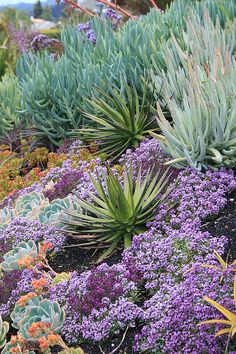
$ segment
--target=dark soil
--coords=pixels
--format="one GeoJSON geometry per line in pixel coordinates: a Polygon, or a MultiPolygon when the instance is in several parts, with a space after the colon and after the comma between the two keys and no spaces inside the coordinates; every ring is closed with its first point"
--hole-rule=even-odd
{"type": "Polygon", "coordinates": [[[202,227],[202,231],[207,231],[213,236],[226,236],[228,239],[228,244],[226,249],[225,256],[229,255],[229,260],[233,260],[236,259],[236,192],[234,192],[229,195],[228,200],[226,207],[214,218],[210,220],[205,222],[202,227]]]}

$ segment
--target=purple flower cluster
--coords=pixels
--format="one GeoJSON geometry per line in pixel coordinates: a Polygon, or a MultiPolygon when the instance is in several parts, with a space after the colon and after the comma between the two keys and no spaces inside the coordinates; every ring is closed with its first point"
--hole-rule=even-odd
{"type": "Polygon", "coordinates": [[[59,198],[63,198],[70,194],[79,183],[80,180],[83,175],[82,172],[75,169],[73,169],[65,172],[58,182],[56,182],[52,188],[46,189],[44,191],[44,195],[51,201],[54,199],[59,198]]]}
{"type": "Polygon", "coordinates": [[[11,242],[11,246],[14,247],[20,242],[23,241],[33,240],[36,242],[40,242],[44,241],[48,243],[52,243],[54,246],[54,250],[56,251],[60,250],[61,246],[65,243],[66,236],[63,232],[58,230],[54,227],[45,225],[36,220],[30,220],[26,218],[22,217],[15,217],[11,222],[6,229],[0,232],[0,242],[4,242],[4,243],[9,245],[11,242]]]}
{"type": "Polygon", "coordinates": [[[41,51],[42,50],[49,49],[57,44],[61,43],[59,41],[59,40],[51,38],[48,37],[48,36],[41,34],[39,34],[34,37],[30,45],[32,50],[35,52],[41,51]]]}
{"type": "Polygon", "coordinates": [[[8,27],[10,35],[11,40],[14,45],[16,45],[18,50],[22,53],[28,51],[30,48],[30,44],[33,38],[39,35],[39,32],[34,31],[28,32],[27,31],[23,29],[17,30],[14,26],[10,25],[8,27]]]}
{"type": "Polygon", "coordinates": [[[118,15],[112,8],[108,8],[103,11],[103,14],[105,18],[110,20],[112,24],[113,29],[117,29],[117,28],[121,22],[122,20],[122,16],[118,15]]]}
{"type": "Polygon", "coordinates": [[[97,44],[96,43],[96,35],[90,23],[91,22],[86,22],[88,23],[83,23],[78,25],[77,28],[78,32],[80,32],[84,34],[83,39],[84,40],[86,39],[92,42],[93,45],[97,44]]]}
{"type": "Polygon", "coordinates": [[[105,263],[79,275],[75,271],[72,275],[70,280],[56,285],[50,289],[50,299],[59,301],[61,305],[65,306],[67,318],[62,331],[68,341],[77,342],[79,335],[83,335],[84,338],[91,339],[98,341],[105,338],[110,332],[112,328],[116,328],[116,330],[123,329],[128,322],[130,326],[134,326],[135,319],[140,316],[141,310],[134,302],[137,289],[137,284],[132,281],[132,277],[128,269],[121,264],[114,265],[110,267],[105,263]]]}

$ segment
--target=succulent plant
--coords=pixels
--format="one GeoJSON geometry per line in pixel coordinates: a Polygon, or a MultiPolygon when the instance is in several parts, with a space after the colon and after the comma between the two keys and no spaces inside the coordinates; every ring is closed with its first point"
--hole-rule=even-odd
{"type": "Polygon", "coordinates": [[[4,230],[7,226],[9,222],[10,222],[14,215],[14,213],[13,209],[12,209],[5,207],[1,209],[0,210],[0,230],[4,230]]]}
{"type": "Polygon", "coordinates": [[[0,317],[0,349],[3,348],[6,342],[6,337],[9,329],[9,325],[8,322],[4,322],[2,319],[1,314],[0,317]]]}
{"type": "MultiPolygon", "coordinates": [[[[12,354],[14,349],[12,348],[17,348],[14,350],[17,350],[18,349],[17,353],[18,351],[19,353],[19,346],[17,342],[13,344],[10,342],[8,342],[5,346],[1,353],[2,354],[12,354]]],[[[21,347],[20,351],[21,349],[20,353],[23,354],[36,354],[35,351],[33,351],[26,349],[22,349],[21,347]]]]}
{"type": "Polygon", "coordinates": [[[85,116],[94,123],[94,127],[80,129],[78,133],[80,137],[84,139],[87,142],[99,141],[102,148],[101,152],[105,152],[110,157],[114,160],[120,157],[125,150],[129,148],[136,147],[140,141],[144,140],[146,135],[155,130],[156,124],[154,120],[150,116],[150,110],[151,100],[148,105],[147,89],[145,87],[141,101],[141,103],[136,89],[125,84],[124,93],[124,99],[117,90],[113,89],[110,95],[105,92],[101,92],[103,99],[97,99],[89,101],[98,113],[93,115],[85,112],[85,116]]]}
{"type": "Polygon", "coordinates": [[[63,228],[65,224],[65,221],[69,220],[69,215],[64,212],[69,211],[79,211],[80,209],[79,205],[78,204],[73,198],[68,196],[68,197],[61,199],[56,199],[47,206],[39,213],[38,218],[39,221],[44,224],[48,224],[54,226],[59,229],[63,228]]]}
{"type": "Polygon", "coordinates": [[[125,248],[129,247],[133,236],[142,232],[146,229],[146,223],[152,220],[155,217],[153,211],[163,202],[170,192],[171,188],[166,189],[168,182],[168,169],[160,178],[160,172],[154,176],[150,169],[146,176],[142,179],[140,169],[136,183],[133,179],[132,165],[130,166],[130,170],[125,173],[123,185],[108,166],[107,175],[104,175],[102,179],[97,175],[98,182],[97,183],[91,175],[91,179],[97,193],[95,194],[89,193],[92,199],[92,203],[81,200],[79,202],[83,212],[70,212],[71,218],[67,224],[67,232],[80,241],[82,245],[89,245],[93,246],[99,244],[108,248],[100,258],[99,261],[107,256],[123,241],[125,248]]]}
{"type": "Polygon", "coordinates": [[[49,200],[48,199],[43,196],[45,195],[36,192],[32,192],[27,194],[26,194],[17,198],[15,205],[15,213],[20,216],[34,219],[37,218],[39,211],[49,204],[49,200]]]}
{"type": "Polygon", "coordinates": [[[19,85],[18,81],[15,75],[11,74],[6,74],[0,82],[0,118],[1,116],[0,125],[0,136],[1,138],[6,136],[12,131],[20,126],[21,120],[19,112],[20,108],[21,97],[19,85]]]}
{"type": "Polygon", "coordinates": [[[19,332],[25,340],[33,340],[28,331],[31,325],[34,323],[42,322],[50,325],[49,329],[55,333],[59,333],[61,328],[63,325],[65,318],[65,312],[60,306],[58,302],[53,302],[46,299],[42,299],[37,305],[31,306],[27,309],[23,319],[20,321],[19,326],[20,327],[19,332]]]}
{"type": "Polygon", "coordinates": [[[19,262],[22,258],[28,256],[32,258],[37,258],[38,254],[38,248],[34,241],[31,240],[27,242],[20,242],[15,248],[8,252],[3,256],[3,261],[0,265],[3,270],[5,271],[18,270],[20,269],[19,262]]]}
{"type": "Polygon", "coordinates": [[[63,272],[61,273],[56,275],[51,283],[52,287],[53,286],[59,283],[64,281],[68,281],[71,277],[70,273],[63,272]]]}
{"type": "Polygon", "coordinates": [[[20,327],[20,323],[24,317],[29,308],[33,307],[34,306],[38,306],[40,302],[43,298],[40,296],[35,296],[26,301],[24,305],[22,306],[18,303],[15,304],[13,311],[12,311],[10,316],[12,320],[12,326],[17,329],[21,328],[20,327]]]}

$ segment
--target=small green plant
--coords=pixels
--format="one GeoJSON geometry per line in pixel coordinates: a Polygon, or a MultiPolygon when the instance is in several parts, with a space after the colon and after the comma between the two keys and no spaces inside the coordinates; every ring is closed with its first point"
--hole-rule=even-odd
{"type": "Polygon", "coordinates": [[[6,342],[6,337],[9,329],[9,325],[8,322],[4,322],[2,319],[1,314],[0,317],[0,349],[3,348],[6,342]]]}
{"type": "Polygon", "coordinates": [[[150,169],[145,178],[141,178],[141,171],[140,169],[136,183],[133,179],[132,165],[129,171],[125,172],[123,185],[108,166],[107,171],[107,175],[104,175],[102,180],[98,175],[98,183],[92,176],[91,179],[93,184],[96,189],[96,194],[89,193],[93,201],[92,203],[81,200],[79,202],[83,212],[70,212],[71,219],[67,225],[67,230],[75,237],[87,245],[93,246],[98,244],[103,245],[108,245],[108,249],[103,254],[100,258],[100,260],[110,255],[119,243],[123,242],[125,247],[129,247],[133,236],[142,232],[146,229],[146,223],[150,221],[154,218],[154,211],[161,202],[163,202],[170,192],[171,188],[164,191],[168,182],[167,171],[160,177],[160,173],[154,176],[150,169]]]}
{"type": "MultiPolygon", "coordinates": [[[[230,311],[226,308],[218,303],[207,296],[204,296],[204,300],[206,301],[219,311],[222,315],[223,314],[226,319],[212,319],[201,322],[199,325],[208,324],[222,324],[228,326],[216,332],[215,336],[217,337],[226,334],[228,334],[228,339],[225,352],[227,352],[229,341],[231,339],[235,336],[236,332],[236,313],[230,311]]],[[[234,290],[233,288],[234,303],[235,309],[236,307],[236,277],[235,275],[234,282],[234,290]]]]}
{"type": "Polygon", "coordinates": [[[107,153],[107,155],[115,160],[128,148],[136,147],[140,141],[144,140],[146,135],[155,130],[153,127],[154,123],[149,114],[149,108],[147,104],[147,92],[145,88],[144,89],[141,105],[139,97],[135,87],[130,87],[126,84],[125,89],[125,93],[126,99],[123,99],[121,95],[117,90],[113,89],[111,95],[99,90],[104,99],[96,99],[89,101],[91,105],[99,114],[96,115],[85,113],[85,116],[93,122],[95,126],[78,130],[80,134],[86,142],[93,142],[97,141],[101,143],[102,147],[101,151],[107,153]]]}

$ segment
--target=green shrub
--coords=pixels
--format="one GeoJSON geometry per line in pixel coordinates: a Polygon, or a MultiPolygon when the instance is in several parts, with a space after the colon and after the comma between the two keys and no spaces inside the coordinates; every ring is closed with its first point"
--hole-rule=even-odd
{"type": "Polygon", "coordinates": [[[12,74],[6,74],[0,82],[0,137],[4,137],[9,133],[16,128],[20,127],[21,119],[19,113],[21,101],[21,96],[17,77],[12,74]]]}
{"type": "Polygon", "coordinates": [[[140,96],[142,96],[144,88],[142,77],[147,77],[147,73],[153,68],[153,60],[160,69],[166,69],[166,59],[163,52],[170,39],[171,33],[181,40],[183,36],[182,29],[186,29],[186,21],[190,4],[196,14],[202,22],[205,7],[209,8],[210,15],[214,23],[218,16],[223,27],[227,18],[235,16],[234,0],[225,0],[223,5],[217,5],[214,0],[206,0],[201,2],[186,0],[177,0],[171,4],[169,9],[164,15],[153,9],[147,16],[141,16],[139,20],[129,20],[118,32],[114,33],[110,25],[97,18],[90,20],[96,34],[96,45],[83,39],[83,34],[79,33],[74,27],[70,26],[63,30],[61,36],[64,48],[64,54],[55,61],[47,53],[43,56],[38,54],[25,55],[18,61],[17,72],[21,84],[24,110],[32,119],[29,123],[38,129],[39,134],[46,136],[55,144],[59,145],[62,140],[71,136],[72,130],[80,128],[88,123],[86,119],[80,112],[94,113],[93,108],[87,103],[87,98],[91,99],[100,97],[96,86],[110,94],[110,87],[116,87],[122,96],[126,85],[134,86],[140,96]]]}
{"type": "Polygon", "coordinates": [[[50,38],[60,39],[61,34],[61,30],[56,28],[52,28],[54,29],[49,29],[45,30],[44,28],[44,30],[40,30],[40,33],[49,37],[50,38]]]}

